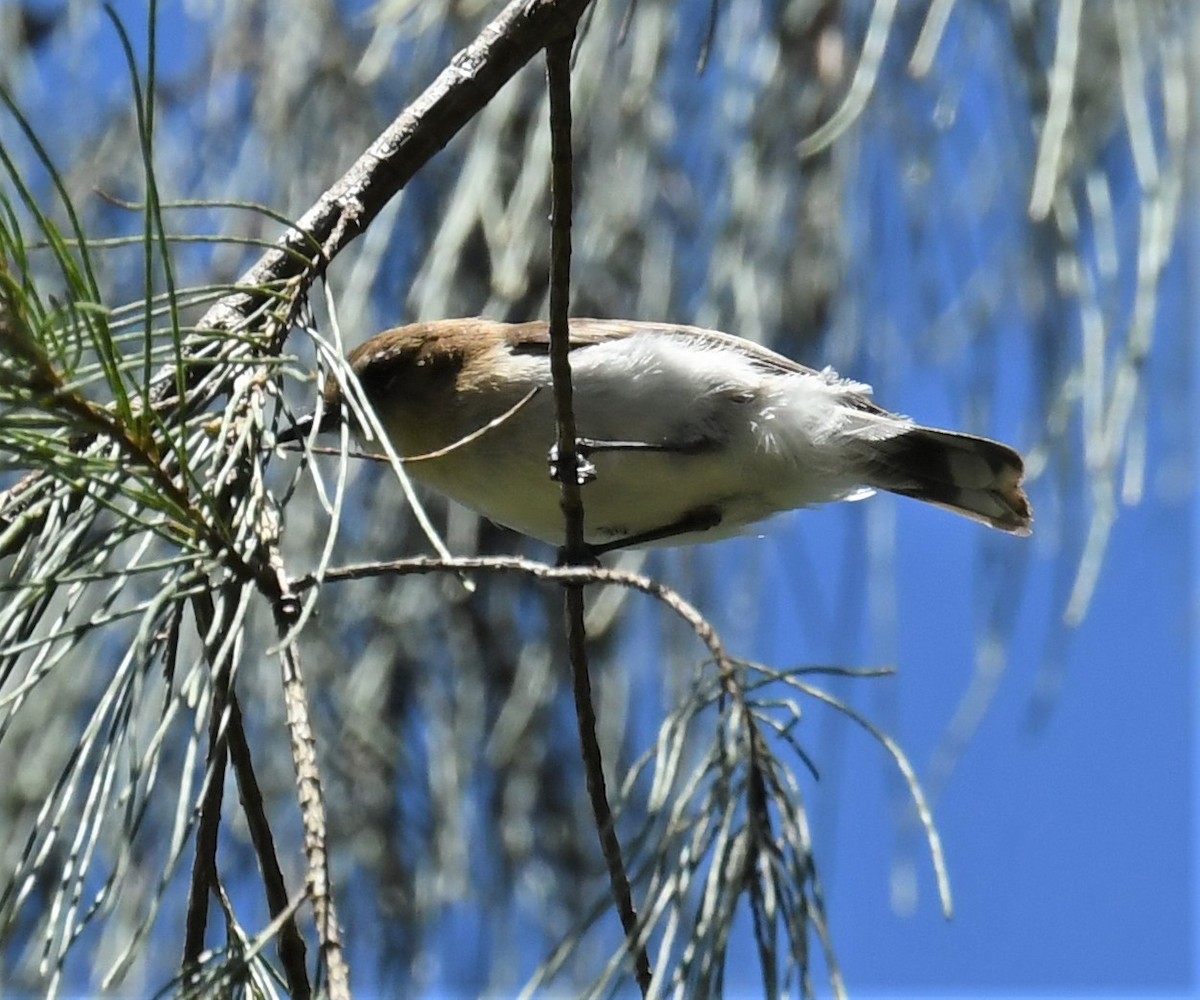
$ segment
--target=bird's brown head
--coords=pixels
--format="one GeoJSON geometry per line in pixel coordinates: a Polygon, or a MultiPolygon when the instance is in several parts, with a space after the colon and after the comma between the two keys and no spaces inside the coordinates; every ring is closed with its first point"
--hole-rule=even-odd
{"type": "MultiPolygon", "coordinates": [[[[438,398],[454,393],[457,378],[480,347],[455,321],[443,321],[439,323],[415,324],[381,333],[355,348],[349,355],[348,362],[359,382],[367,399],[379,413],[394,405],[419,406],[436,402],[438,398]]],[[[341,392],[338,386],[331,391],[335,396],[341,392]]]]}
{"type": "MultiPolygon", "coordinates": [[[[482,360],[499,349],[503,337],[501,325],[483,319],[455,319],[410,325],[382,332],[354,349],[347,359],[372,409],[387,424],[392,417],[445,412],[458,392],[482,380],[488,366],[482,360]]],[[[356,431],[358,423],[341,382],[331,375],[324,385],[319,432],[332,431],[348,420],[356,431]]],[[[286,440],[305,435],[311,428],[311,420],[294,432],[279,439],[286,440]]]]}

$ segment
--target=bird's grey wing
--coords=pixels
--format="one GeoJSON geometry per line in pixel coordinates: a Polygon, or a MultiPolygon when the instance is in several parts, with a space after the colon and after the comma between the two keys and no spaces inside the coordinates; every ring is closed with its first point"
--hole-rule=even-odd
{"type": "MultiPolygon", "coordinates": [[[[704,345],[740,353],[767,374],[794,374],[826,380],[837,377],[825,372],[817,371],[757,343],[719,331],[691,326],[648,321],[571,318],[570,323],[570,351],[625,338],[640,333],[685,338],[704,345]]],[[[548,350],[549,338],[548,324],[543,321],[513,325],[508,335],[509,344],[514,352],[543,354],[548,350]]],[[[889,412],[879,407],[865,392],[847,391],[842,398],[847,405],[864,412],[883,415],[889,412]]]]}
{"type": "MultiPolygon", "coordinates": [[[[570,319],[569,351],[621,339],[633,333],[635,324],[585,319],[570,319]]],[[[505,338],[512,353],[542,356],[548,352],[550,342],[549,325],[545,320],[518,324],[511,324],[505,332],[505,338]]]]}

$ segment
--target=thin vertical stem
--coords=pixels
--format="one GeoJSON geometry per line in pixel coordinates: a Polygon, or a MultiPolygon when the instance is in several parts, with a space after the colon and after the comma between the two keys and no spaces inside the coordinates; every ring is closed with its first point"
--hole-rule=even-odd
{"type": "MultiPolygon", "coordinates": [[[[574,32],[548,45],[546,52],[550,111],[551,175],[550,355],[556,406],[557,442],[565,526],[564,563],[575,566],[591,561],[584,537],[584,508],[577,472],[576,432],[569,351],[569,289],[571,248],[572,174],[570,85],[570,62],[574,32]]],[[[609,804],[598,741],[586,650],[583,589],[578,583],[564,586],[565,616],[577,719],[589,798],[602,851],[608,869],[612,895],[635,962],[636,979],[644,996],[649,992],[651,977],[650,963],[644,946],[638,941],[638,919],[609,804]]]]}

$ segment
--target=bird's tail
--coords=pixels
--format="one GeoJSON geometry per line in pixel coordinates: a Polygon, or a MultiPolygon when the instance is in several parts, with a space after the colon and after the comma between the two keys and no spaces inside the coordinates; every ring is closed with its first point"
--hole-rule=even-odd
{"type": "Polygon", "coordinates": [[[1031,534],[1032,509],[1022,487],[1023,461],[1016,451],[998,442],[965,434],[919,427],[914,427],[898,435],[872,443],[867,462],[866,479],[870,486],[937,505],[1004,531],[1023,536],[1031,534]]]}

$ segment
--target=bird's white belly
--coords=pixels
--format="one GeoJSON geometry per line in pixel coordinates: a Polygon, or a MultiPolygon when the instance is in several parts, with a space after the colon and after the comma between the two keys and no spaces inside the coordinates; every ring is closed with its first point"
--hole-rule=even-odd
{"type": "MultiPolygon", "coordinates": [[[[724,448],[686,454],[651,451],[600,451],[591,456],[596,477],[582,486],[586,541],[601,544],[669,527],[699,509],[717,509],[722,519],[718,525],[695,535],[711,540],[739,533],[746,525],[783,510],[827,501],[846,491],[817,478],[806,490],[794,464],[780,455],[752,449],[740,451],[737,460],[724,448]]],[[[549,471],[549,437],[508,434],[499,429],[439,460],[409,464],[410,474],[484,516],[517,531],[560,546],[564,538],[564,521],[560,503],[561,489],[549,471]],[[524,451],[514,445],[520,440],[546,440],[546,450],[524,451]]],[[[685,534],[662,540],[662,544],[677,544],[689,536],[685,534]]]]}

